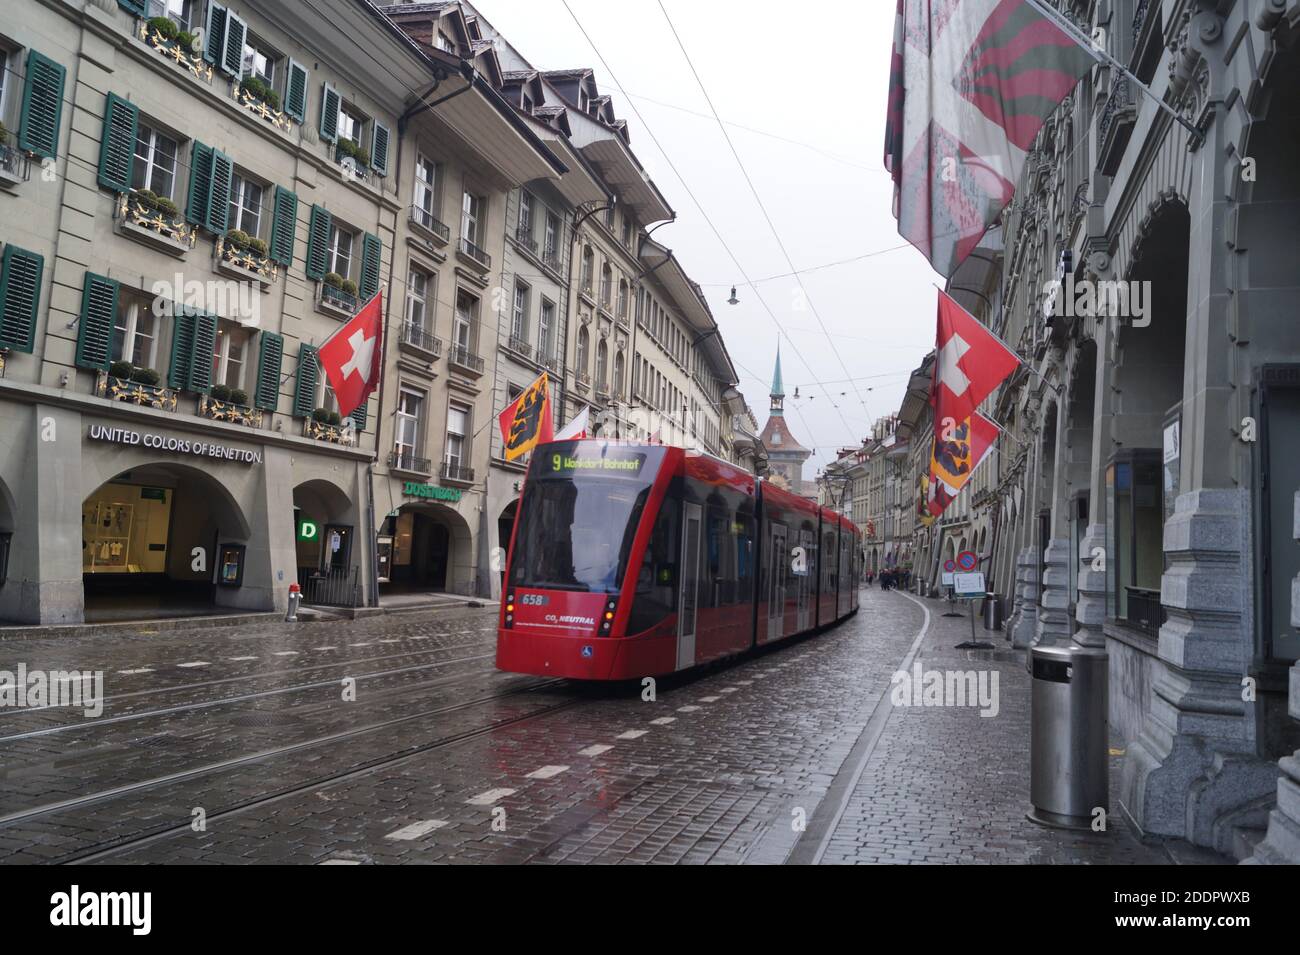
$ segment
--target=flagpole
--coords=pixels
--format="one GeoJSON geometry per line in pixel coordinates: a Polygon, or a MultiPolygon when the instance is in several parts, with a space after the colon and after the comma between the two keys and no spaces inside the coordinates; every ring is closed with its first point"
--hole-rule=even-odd
{"type": "Polygon", "coordinates": [[[1040,0],[1027,0],[1030,6],[1059,27],[1081,48],[1094,57],[1098,62],[1102,62],[1121,73],[1157,104],[1157,107],[1171,116],[1190,133],[1199,143],[1203,138],[1201,131],[1161,98],[1156,95],[1149,85],[1143,82],[1118,60],[1106,51],[1098,48],[1091,38],[1082,33],[1074,23],[1058,11],[1046,5],[1040,0]]]}

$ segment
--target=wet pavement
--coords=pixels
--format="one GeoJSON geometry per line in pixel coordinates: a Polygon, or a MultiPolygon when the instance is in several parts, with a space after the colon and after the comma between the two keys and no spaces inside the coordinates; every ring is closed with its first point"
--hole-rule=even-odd
{"type": "Polygon", "coordinates": [[[1082,835],[1040,828],[1027,822],[1029,680],[1018,654],[952,650],[969,633],[967,621],[940,617],[941,603],[864,589],[858,616],[820,635],[655,685],[590,686],[498,672],[493,665],[495,611],[454,608],[345,620],[0,641],[0,670],[103,670],[105,702],[97,717],[72,707],[0,708],[0,861],[144,863],[647,862],[723,863],[984,862],[1151,863],[1217,859],[1135,839],[1115,812],[1106,833],[1082,835]],[[890,703],[890,678],[913,665],[999,674],[996,717],[969,706],[901,707],[890,703]]]}

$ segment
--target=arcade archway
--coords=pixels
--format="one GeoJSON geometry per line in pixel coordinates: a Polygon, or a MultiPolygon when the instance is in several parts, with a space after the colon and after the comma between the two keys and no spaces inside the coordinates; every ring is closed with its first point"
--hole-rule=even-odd
{"type": "Polygon", "coordinates": [[[474,586],[474,569],[472,533],[464,518],[452,508],[433,502],[412,502],[404,505],[386,520],[380,534],[381,541],[391,537],[391,553],[387,579],[380,582],[384,593],[423,593],[446,592],[471,594],[474,586]]]}

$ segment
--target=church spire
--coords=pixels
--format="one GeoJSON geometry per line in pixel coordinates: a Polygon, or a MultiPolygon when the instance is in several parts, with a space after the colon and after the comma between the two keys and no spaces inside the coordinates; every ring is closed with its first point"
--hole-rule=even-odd
{"type": "Polygon", "coordinates": [[[772,414],[783,415],[783,408],[784,394],[781,369],[779,343],[778,348],[770,396],[771,400],[770,410],[772,414]]]}

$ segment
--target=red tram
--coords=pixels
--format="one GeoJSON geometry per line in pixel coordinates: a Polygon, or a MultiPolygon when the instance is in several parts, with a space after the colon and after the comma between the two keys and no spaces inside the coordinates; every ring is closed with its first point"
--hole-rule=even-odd
{"type": "Polygon", "coordinates": [[[830,510],[755,478],[752,474],[712,456],[673,447],[589,439],[539,445],[533,453],[510,545],[500,611],[496,665],[504,671],[592,680],[625,680],[679,671],[837,623],[858,611],[860,532],[851,522],[830,510]]]}

